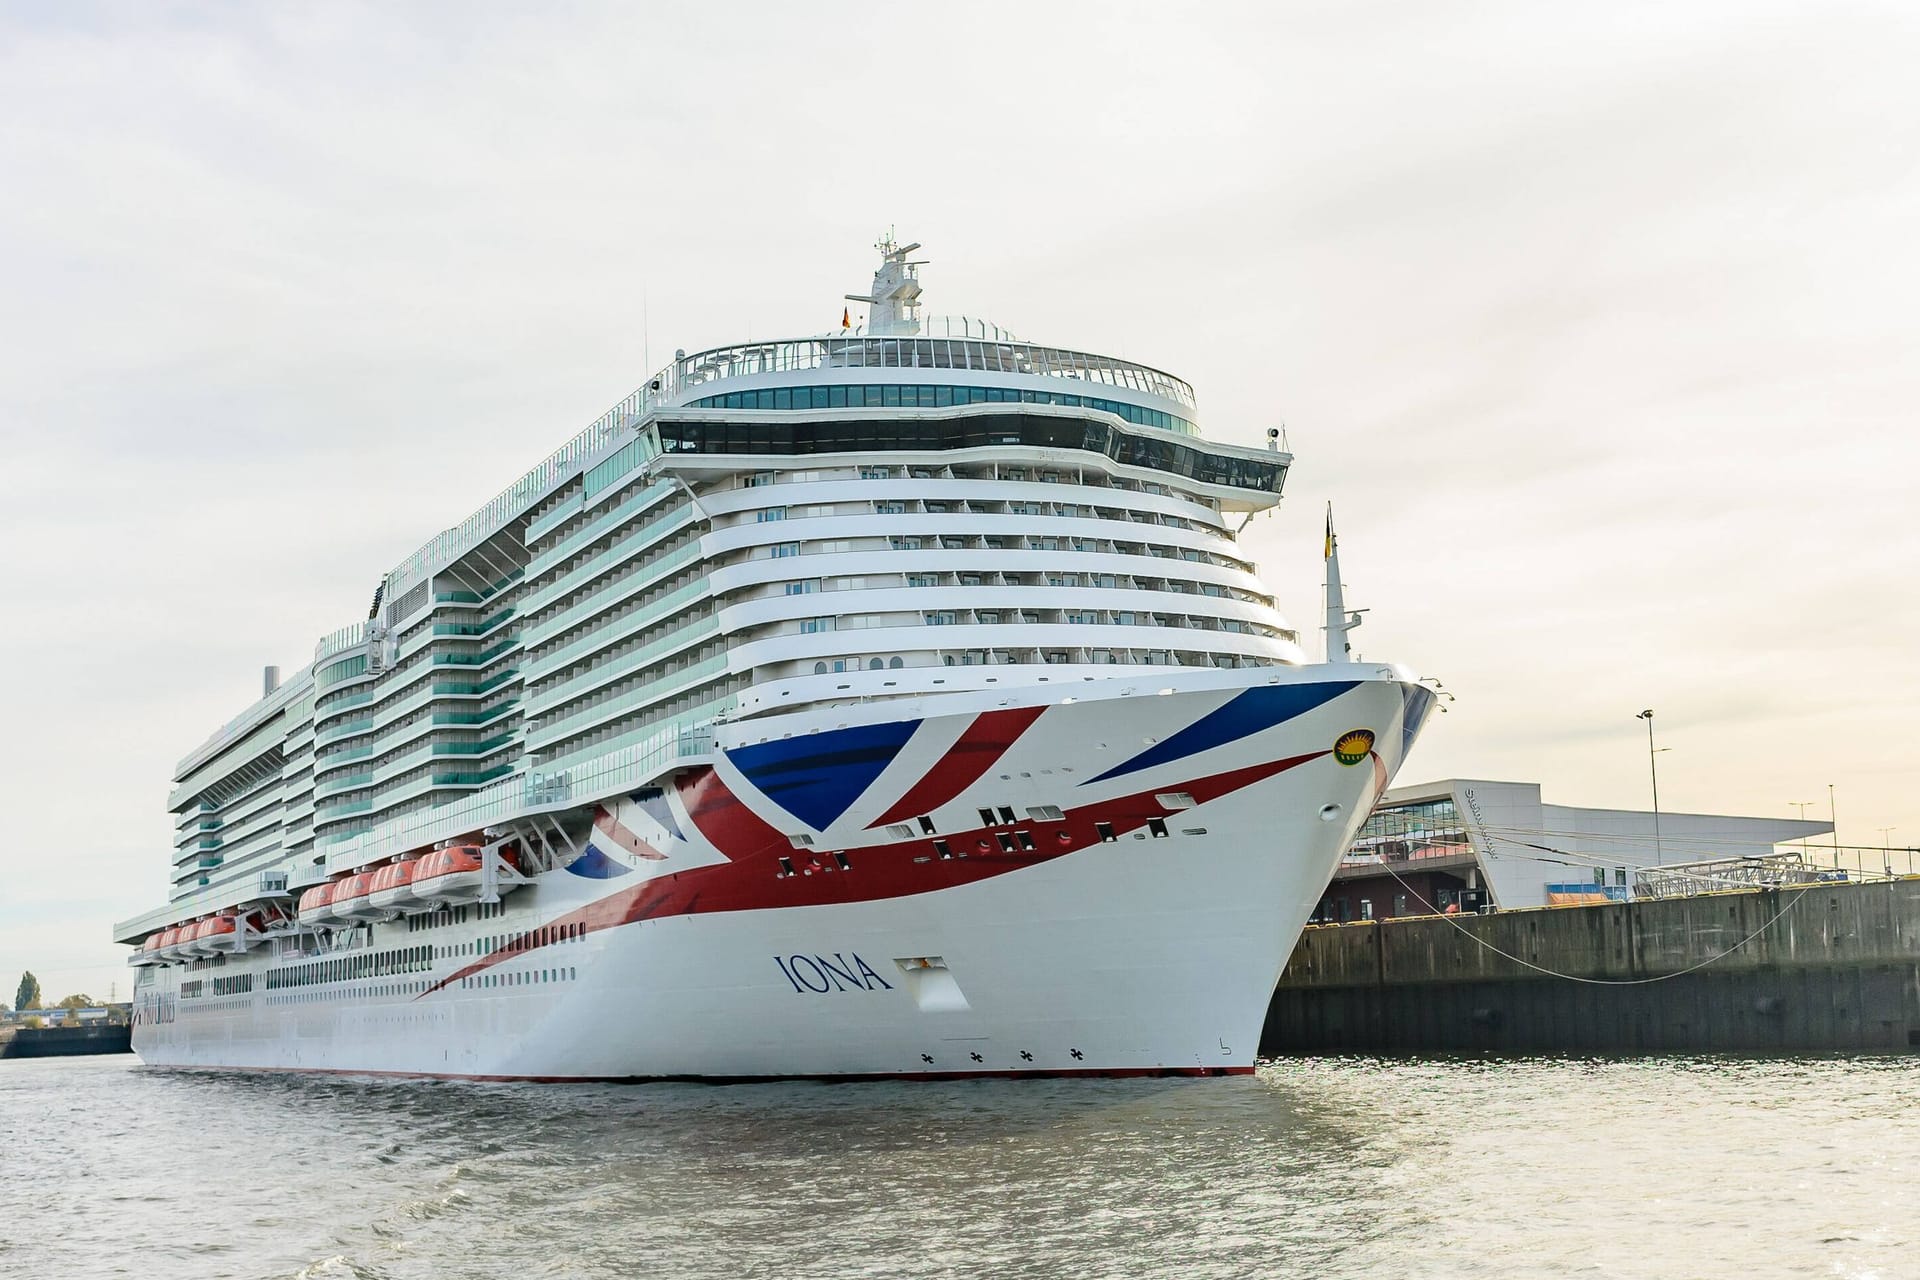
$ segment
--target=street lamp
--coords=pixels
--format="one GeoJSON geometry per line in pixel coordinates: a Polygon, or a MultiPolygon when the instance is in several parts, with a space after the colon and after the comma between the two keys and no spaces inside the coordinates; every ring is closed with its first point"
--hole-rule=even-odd
{"type": "Polygon", "coordinates": [[[1837,832],[1837,809],[1835,805],[1835,785],[1830,783],[1829,788],[1830,822],[1835,868],[1839,868],[1841,864],[1841,855],[1837,832]]]}
{"type": "Polygon", "coordinates": [[[1656,754],[1654,745],[1653,728],[1654,710],[1648,709],[1637,714],[1636,718],[1646,721],[1648,734],[1650,776],[1652,788],[1653,810],[1656,841],[1656,865],[1663,865],[1663,855],[1659,805],[1658,800],[1656,754]]]}

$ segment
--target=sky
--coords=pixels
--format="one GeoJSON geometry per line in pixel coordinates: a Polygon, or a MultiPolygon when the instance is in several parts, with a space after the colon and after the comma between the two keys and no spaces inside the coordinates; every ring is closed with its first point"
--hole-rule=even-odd
{"type": "Polygon", "coordinates": [[[1349,605],[1369,609],[1355,647],[1437,676],[1455,696],[1400,777],[1538,780],[1551,803],[1629,807],[1648,803],[1644,708],[1655,708],[1663,808],[1785,817],[1833,792],[1843,844],[1920,844],[1920,520],[1916,312],[1920,307],[1920,11],[1907,3],[1411,3],[820,5],[0,4],[0,714],[0,984],[31,967],[49,998],[130,988],[110,924],[162,902],[172,763],[257,695],[262,665],[304,666],[319,635],[362,617],[380,575],[575,434],[682,348],[824,331],[868,280],[881,231],[922,242],[928,312],[987,317],[1032,340],[1130,357],[1194,382],[1207,436],[1252,446],[1281,424],[1297,457],[1284,504],[1243,539],[1295,626],[1317,628],[1324,504],[1335,504],[1349,605]]]}

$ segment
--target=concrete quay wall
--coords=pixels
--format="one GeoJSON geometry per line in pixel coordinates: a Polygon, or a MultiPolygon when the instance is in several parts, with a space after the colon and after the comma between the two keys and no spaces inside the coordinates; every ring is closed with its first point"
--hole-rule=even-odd
{"type": "Polygon", "coordinates": [[[100,1023],[72,1027],[20,1028],[0,1043],[0,1059],[77,1056],[132,1052],[130,1042],[131,1026],[124,1023],[100,1023]]]}
{"type": "Polygon", "coordinates": [[[1344,1052],[1687,1052],[1876,1051],[1920,1049],[1920,877],[1887,882],[1823,884],[1604,905],[1510,911],[1484,916],[1430,917],[1308,927],[1273,993],[1261,1051],[1275,1055],[1344,1052]]]}

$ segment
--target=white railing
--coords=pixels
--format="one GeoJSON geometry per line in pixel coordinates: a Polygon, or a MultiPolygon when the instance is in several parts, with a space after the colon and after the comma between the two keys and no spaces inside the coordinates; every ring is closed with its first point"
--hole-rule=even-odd
{"type": "Polygon", "coordinates": [[[458,525],[442,532],[394,567],[386,577],[387,598],[392,599],[492,536],[539,500],[556,485],[581,469],[586,461],[625,431],[651,405],[659,401],[659,393],[645,387],[632,393],[588,427],[458,525]]]}
{"type": "Polygon", "coordinates": [[[315,666],[333,654],[345,651],[361,644],[366,640],[368,623],[359,622],[337,629],[323,637],[315,645],[314,660],[315,666]]]}
{"type": "MultiPolygon", "coordinates": [[[[312,669],[309,665],[286,679],[274,690],[229,720],[176,763],[173,778],[183,782],[191,772],[202,765],[220,749],[266,722],[269,717],[308,691],[312,669]]],[[[169,807],[177,802],[170,798],[169,807]]]]}
{"type": "Polygon", "coordinates": [[[1878,881],[1920,876],[1920,851],[1908,848],[1823,847],[1811,844],[1785,847],[1771,854],[1726,857],[1634,869],[1634,897],[1639,898],[1672,897],[1754,887],[1767,888],[1837,882],[1878,881]]]}
{"type": "Polygon", "coordinates": [[[1096,354],[983,336],[854,336],[778,340],[710,349],[676,361],[658,379],[661,401],[674,403],[709,384],[731,378],[762,374],[862,368],[963,370],[1071,379],[1159,396],[1192,409],[1196,402],[1192,385],[1161,370],[1096,354]]]}

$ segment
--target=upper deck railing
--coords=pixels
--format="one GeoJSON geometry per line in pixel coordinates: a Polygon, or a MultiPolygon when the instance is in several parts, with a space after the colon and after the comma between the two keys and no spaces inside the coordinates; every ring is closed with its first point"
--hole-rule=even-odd
{"type": "Polygon", "coordinates": [[[392,599],[492,536],[531,506],[560,481],[565,480],[652,405],[660,402],[660,393],[649,389],[662,383],[657,378],[646,387],[632,393],[588,427],[458,525],[442,532],[395,566],[387,576],[386,599],[392,599]]]}
{"type": "Polygon", "coordinates": [[[680,359],[670,368],[671,384],[662,388],[672,400],[695,395],[701,387],[725,379],[759,374],[842,369],[895,369],[960,370],[1069,379],[1148,394],[1194,409],[1196,399],[1191,385],[1158,369],[1101,355],[1022,342],[987,324],[956,317],[934,324],[948,334],[901,336],[841,335],[743,344],[713,349],[680,359]]]}
{"type": "Polygon", "coordinates": [[[313,660],[317,664],[334,654],[348,650],[364,643],[367,639],[369,624],[365,622],[357,622],[337,629],[317,641],[313,660]]]}
{"type": "Polygon", "coordinates": [[[310,688],[311,667],[305,667],[289,676],[275,689],[226,722],[176,762],[173,778],[176,782],[184,780],[188,774],[227,745],[254,731],[274,713],[281,710],[310,688]]]}

